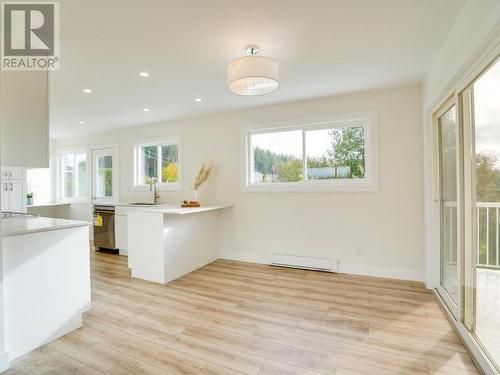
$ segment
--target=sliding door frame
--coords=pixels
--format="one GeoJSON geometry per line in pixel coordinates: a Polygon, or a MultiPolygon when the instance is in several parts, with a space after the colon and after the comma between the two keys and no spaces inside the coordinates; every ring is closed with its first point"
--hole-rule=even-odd
{"type": "Polygon", "coordinates": [[[473,114],[471,86],[478,77],[500,58],[500,29],[479,48],[468,61],[457,73],[440,96],[441,100],[434,102],[424,113],[426,117],[424,124],[428,126],[426,144],[426,149],[431,152],[426,160],[427,166],[432,169],[432,173],[427,175],[430,189],[426,190],[428,213],[427,219],[428,239],[428,272],[427,285],[435,289],[435,293],[456,330],[477,364],[485,374],[500,374],[500,370],[496,366],[474,332],[475,308],[475,292],[476,274],[475,269],[465,271],[465,264],[476,264],[477,258],[475,245],[477,230],[473,224],[476,219],[474,188],[469,182],[475,181],[474,159],[475,155],[474,132],[472,118],[473,114]],[[460,263],[459,272],[460,289],[457,309],[455,313],[446,299],[446,293],[439,292],[440,276],[439,207],[436,197],[436,186],[439,186],[439,172],[435,165],[437,138],[437,128],[435,124],[435,114],[450,99],[454,100],[457,106],[457,117],[460,140],[458,148],[463,150],[461,160],[460,172],[461,176],[459,185],[461,210],[456,221],[460,221],[458,241],[460,242],[458,258],[460,263]],[[466,231],[473,226],[473,231],[466,231]],[[464,106],[464,100],[468,105],[464,106]]]}
{"type": "Polygon", "coordinates": [[[464,140],[464,147],[468,152],[465,153],[466,169],[463,184],[468,189],[465,202],[465,212],[469,212],[465,217],[466,220],[463,231],[468,240],[465,244],[464,253],[464,265],[462,272],[465,278],[463,288],[465,290],[462,308],[463,314],[463,318],[462,322],[474,338],[477,344],[488,357],[500,373],[500,358],[494,358],[482,341],[480,337],[476,332],[477,294],[476,284],[477,276],[477,247],[479,238],[478,227],[478,212],[476,208],[476,173],[475,169],[476,145],[474,114],[474,84],[487,70],[500,61],[500,51],[495,57],[484,66],[483,65],[478,73],[459,94],[463,115],[461,119],[464,130],[468,135],[464,140]]]}
{"type": "Polygon", "coordinates": [[[459,101],[461,109],[460,118],[463,136],[463,178],[462,183],[464,195],[463,200],[463,225],[461,229],[461,236],[463,239],[463,266],[460,271],[462,275],[462,283],[463,297],[461,307],[461,313],[462,317],[460,320],[472,334],[475,328],[476,294],[476,277],[475,266],[477,263],[477,253],[475,244],[477,240],[477,218],[476,201],[475,196],[476,192],[474,187],[475,175],[474,161],[475,157],[475,138],[474,121],[473,82],[468,87],[459,94],[459,101]]]}
{"type": "Polygon", "coordinates": [[[460,319],[460,301],[462,300],[461,275],[460,269],[461,269],[463,262],[461,254],[463,241],[461,236],[462,220],[463,195],[462,178],[463,155],[462,148],[462,133],[459,119],[460,115],[460,107],[456,95],[453,95],[443,102],[433,114],[433,133],[434,187],[435,223],[437,223],[436,247],[438,254],[438,265],[437,269],[439,273],[438,278],[439,282],[436,289],[450,311],[456,319],[460,319]],[[440,151],[440,143],[441,139],[439,131],[439,118],[449,111],[455,106],[456,116],[456,152],[455,156],[456,164],[456,195],[457,199],[456,216],[456,238],[457,264],[457,296],[456,301],[442,285],[442,258],[441,254],[442,242],[442,202],[441,198],[442,180],[440,165],[441,156],[440,151]]]}

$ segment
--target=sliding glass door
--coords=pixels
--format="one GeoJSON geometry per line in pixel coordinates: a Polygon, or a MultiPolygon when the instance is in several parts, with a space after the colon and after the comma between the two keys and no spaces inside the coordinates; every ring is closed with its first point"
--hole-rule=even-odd
{"type": "Polygon", "coordinates": [[[497,61],[470,85],[461,96],[465,112],[470,114],[464,117],[464,125],[471,128],[471,138],[470,143],[473,157],[470,158],[472,172],[469,179],[463,182],[471,185],[471,227],[463,229],[473,231],[471,251],[471,256],[466,257],[465,273],[472,271],[475,289],[474,293],[466,294],[466,304],[471,307],[465,311],[466,322],[469,321],[468,327],[478,340],[493,361],[500,364],[500,204],[500,62],[497,61]]]}
{"type": "Polygon", "coordinates": [[[454,316],[460,333],[481,355],[476,358],[486,369],[496,367],[500,372],[500,58],[497,51],[496,58],[489,66],[482,65],[475,74],[460,84],[460,89],[433,113],[435,221],[436,229],[436,249],[439,255],[436,259],[439,263],[439,284],[436,290],[454,316]]]}
{"type": "Polygon", "coordinates": [[[457,118],[457,107],[454,101],[450,100],[442,106],[435,116],[435,120],[437,144],[438,197],[439,225],[440,275],[440,293],[456,316],[459,295],[458,242],[458,224],[459,194],[458,185],[459,149],[458,145],[459,137],[457,118]]]}

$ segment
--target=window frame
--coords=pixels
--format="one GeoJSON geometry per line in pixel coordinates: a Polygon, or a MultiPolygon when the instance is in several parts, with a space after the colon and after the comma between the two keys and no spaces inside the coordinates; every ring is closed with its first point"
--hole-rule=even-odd
{"type": "Polygon", "coordinates": [[[374,192],[378,191],[378,146],[377,113],[372,111],[337,115],[321,118],[309,119],[297,121],[286,121],[243,127],[242,132],[242,148],[243,152],[241,188],[242,192],[306,192],[323,191],[344,192],[359,191],[374,192]],[[253,165],[253,154],[251,146],[251,139],[252,135],[297,130],[302,130],[302,152],[304,176],[307,176],[307,154],[306,133],[309,131],[338,128],[355,127],[364,127],[365,141],[365,177],[361,179],[333,179],[329,180],[311,179],[305,178],[302,182],[252,183],[253,165]]]}
{"type": "MultiPolygon", "coordinates": [[[[88,148],[71,148],[67,149],[60,149],[56,151],[56,166],[55,170],[56,176],[55,180],[56,186],[56,202],[80,203],[87,202],[91,199],[91,195],[88,189],[89,185],[90,186],[89,182],[91,177],[90,173],[89,162],[89,155],[88,148]],[[87,165],[86,176],[87,174],[87,195],[84,197],[64,197],[63,194],[63,170],[62,163],[63,157],[68,154],[74,154],[76,159],[76,154],[85,154],[86,161],[87,165]]],[[[78,184],[76,181],[76,187],[78,184]]]]}
{"type": "MultiPolygon", "coordinates": [[[[176,145],[178,150],[178,178],[177,182],[165,183],[159,181],[156,188],[161,191],[183,191],[182,178],[182,154],[181,139],[178,135],[173,137],[135,141],[131,143],[132,165],[133,169],[131,185],[129,186],[129,190],[134,191],[144,191],[149,190],[149,184],[138,184],[139,172],[139,168],[141,164],[139,151],[140,147],[149,146],[156,146],[158,147],[172,145],[176,145]]],[[[158,164],[160,161],[161,154],[158,153],[158,164]]]]}

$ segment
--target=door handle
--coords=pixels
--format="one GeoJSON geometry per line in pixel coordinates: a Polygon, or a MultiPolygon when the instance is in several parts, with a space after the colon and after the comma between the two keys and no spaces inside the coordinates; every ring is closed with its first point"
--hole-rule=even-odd
{"type": "Polygon", "coordinates": [[[13,191],[13,184],[11,183],[9,183],[9,190],[12,191],[13,191]]]}
{"type": "Polygon", "coordinates": [[[8,191],[8,184],[6,183],[4,183],[4,191],[8,191]]]}

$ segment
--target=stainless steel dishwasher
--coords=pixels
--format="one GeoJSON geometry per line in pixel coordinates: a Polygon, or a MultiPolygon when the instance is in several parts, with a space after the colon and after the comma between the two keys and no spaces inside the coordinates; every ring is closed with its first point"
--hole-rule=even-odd
{"type": "Polygon", "coordinates": [[[94,244],[97,250],[103,249],[108,250],[116,250],[115,239],[115,206],[99,205],[95,205],[93,213],[94,221],[94,244]]]}

